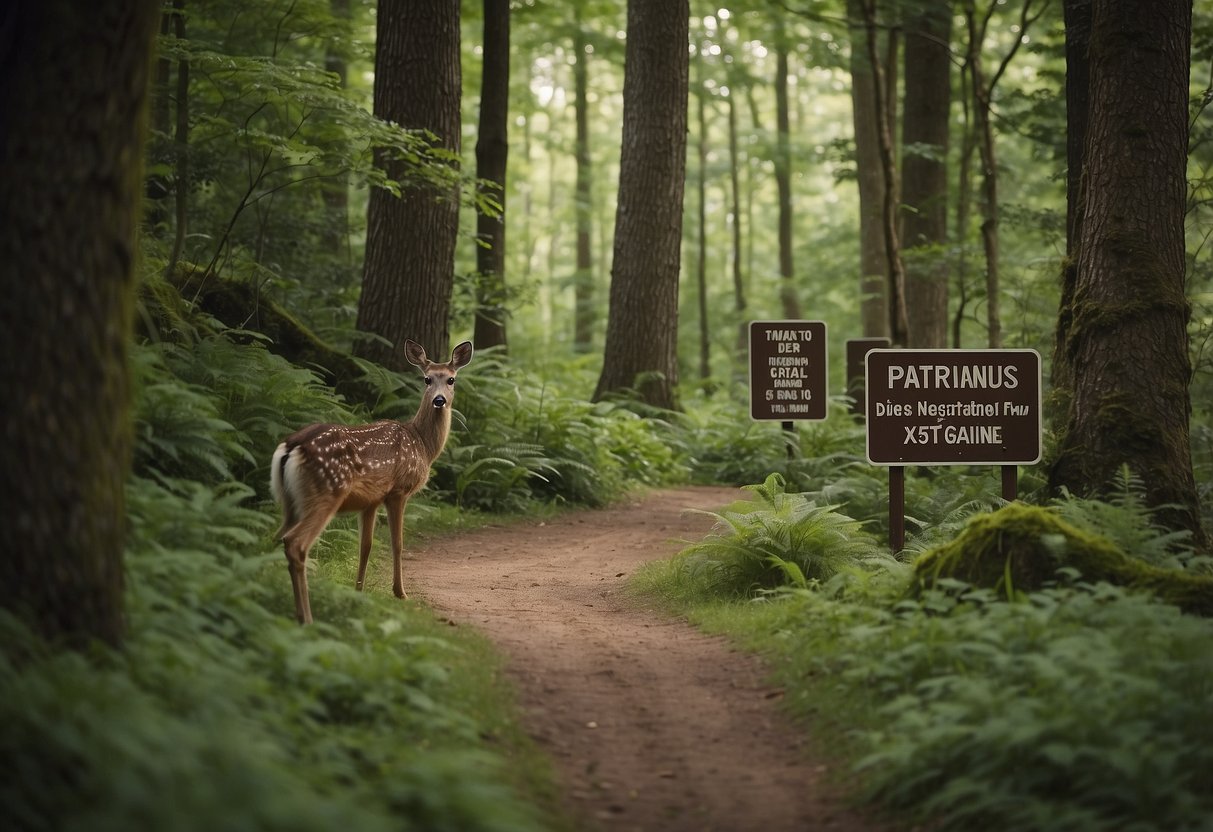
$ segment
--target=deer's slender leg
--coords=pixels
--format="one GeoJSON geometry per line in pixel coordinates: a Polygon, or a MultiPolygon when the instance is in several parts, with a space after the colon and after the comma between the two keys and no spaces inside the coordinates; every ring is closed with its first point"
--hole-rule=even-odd
{"type": "Polygon", "coordinates": [[[390,494],[385,500],[384,504],[387,509],[391,534],[394,572],[393,583],[393,590],[396,597],[407,598],[404,588],[402,573],[403,542],[403,521],[405,508],[407,500],[402,494],[390,494]]]}
{"type": "Polygon", "coordinates": [[[360,557],[355,590],[362,591],[363,587],[365,574],[373,541],[373,534],[376,520],[377,506],[362,511],[360,518],[360,529],[361,533],[360,546],[360,557]]]}
{"type": "Polygon", "coordinates": [[[292,581],[297,618],[302,625],[312,623],[306,571],[307,556],[313,544],[334,516],[341,501],[337,501],[326,511],[318,511],[306,517],[286,532],[283,538],[285,552],[292,581]]]}

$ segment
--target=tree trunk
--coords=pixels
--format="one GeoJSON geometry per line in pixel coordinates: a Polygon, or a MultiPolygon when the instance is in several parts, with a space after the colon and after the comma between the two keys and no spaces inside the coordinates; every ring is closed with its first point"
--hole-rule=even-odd
{"type": "Polygon", "coordinates": [[[1058,454],[1051,471],[1051,486],[1084,495],[1105,492],[1122,464],[1143,479],[1149,504],[1158,507],[1158,519],[1170,528],[1191,530],[1199,546],[1208,544],[1201,526],[1189,446],[1189,386],[1191,371],[1186,325],[1191,311],[1184,293],[1186,180],[1191,6],[1187,0],[1157,0],[1149,5],[1130,0],[1107,0],[1092,5],[1089,51],[1090,93],[1077,271],[1065,354],[1073,375],[1073,393],[1058,454]]]}
{"type": "Polygon", "coordinates": [[[130,467],[129,348],[143,182],[141,174],[151,53],[161,5],[151,1],[99,4],[67,0],[17,3],[4,14],[9,37],[0,50],[0,211],[0,294],[0,346],[5,404],[1,409],[0,478],[6,485],[6,516],[0,528],[0,605],[49,638],[82,647],[94,638],[117,644],[124,633],[122,552],[126,525],[124,491],[130,467]]]}
{"type": "Polygon", "coordinates": [[[575,6],[576,21],[574,39],[574,101],[576,125],[575,153],[576,159],[576,181],[575,204],[576,228],[576,269],[574,277],[574,352],[586,353],[592,350],[595,320],[593,263],[592,250],[592,167],[590,153],[588,119],[588,55],[586,37],[580,21],[580,1],[575,6]]]}
{"type": "Polygon", "coordinates": [[[699,360],[699,379],[706,383],[711,376],[710,357],[710,331],[708,307],[707,272],[706,186],[707,150],[707,126],[705,108],[705,99],[708,93],[703,83],[703,54],[697,51],[696,62],[699,77],[696,87],[697,129],[697,170],[696,175],[698,236],[697,243],[696,282],[698,298],[699,360]]]}
{"type": "MultiPolygon", "coordinates": [[[[421,343],[430,354],[447,355],[459,206],[458,188],[409,183],[400,198],[383,189],[374,189],[370,195],[365,263],[357,321],[358,330],[383,337],[388,343],[363,338],[357,345],[358,354],[399,372],[409,369],[401,348],[406,337],[421,343]]],[[[458,0],[381,0],[377,10],[374,100],[375,115],[410,129],[424,129],[436,135],[435,144],[458,155],[460,148],[461,55],[458,0]]],[[[407,178],[407,163],[387,159],[380,150],[376,161],[394,180],[407,178]]]]}
{"type": "Polygon", "coordinates": [[[736,109],[736,97],[738,93],[736,88],[731,82],[727,99],[730,176],[730,193],[732,220],[732,243],[731,262],[734,297],[734,307],[738,323],[738,335],[736,350],[739,359],[744,360],[747,343],[748,324],[745,319],[747,306],[742,265],[742,241],[738,139],[736,109]]]}
{"type": "Polygon", "coordinates": [[[483,182],[491,182],[486,194],[499,202],[499,216],[480,213],[477,217],[477,266],[478,274],[474,337],[478,349],[507,346],[505,259],[505,192],[508,148],[510,0],[484,0],[484,33],[483,68],[478,137],[476,146],[477,178],[483,182]]]}
{"type": "Polygon", "coordinates": [[[881,219],[887,265],[889,337],[894,345],[907,345],[909,337],[909,327],[905,296],[905,274],[901,251],[897,217],[899,194],[890,113],[884,68],[879,56],[877,33],[876,0],[861,0],[862,9],[867,36],[867,52],[873,76],[874,103],[881,173],[883,181],[883,194],[881,219]]]}
{"type": "MultiPolygon", "coordinates": [[[[190,67],[188,60],[184,58],[178,61],[177,71],[174,152],[175,165],[174,184],[175,221],[173,244],[165,274],[172,274],[183,253],[188,221],[189,161],[188,133],[189,129],[189,89],[190,67]]],[[[184,9],[184,0],[173,0],[174,35],[180,40],[185,40],[186,31],[184,9]]]]}
{"type": "Polygon", "coordinates": [[[1090,76],[1088,58],[1091,17],[1091,0],[1065,0],[1063,7],[1065,29],[1067,148],[1067,171],[1066,180],[1067,216],[1066,255],[1062,266],[1060,307],[1056,331],[1052,378],[1055,404],[1063,412],[1068,405],[1072,380],[1067,358],[1066,344],[1072,319],[1071,307],[1077,276],[1078,245],[1081,231],[1082,208],[1080,191],[1083,168],[1083,152],[1088,122],[1090,76]]]}
{"type": "Polygon", "coordinates": [[[629,0],[624,82],[623,136],[608,323],[602,373],[593,399],[598,400],[608,394],[634,388],[647,403],[667,409],[676,409],[678,289],[687,131],[689,0],[629,0]]]}
{"type": "Polygon", "coordinates": [[[778,228],[780,284],[780,297],[783,316],[788,319],[799,319],[801,315],[797,288],[795,282],[793,259],[791,177],[791,162],[788,96],[788,47],[782,36],[776,36],[777,65],[775,83],[777,126],[777,147],[775,163],[775,175],[778,192],[778,228]]]}
{"type": "Polygon", "coordinates": [[[1002,344],[1000,305],[998,175],[990,107],[992,90],[988,87],[981,59],[983,34],[976,26],[975,16],[970,9],[966,14],[969,37],[969,55],[968,62],[974,106],[975,131],[982,170],[982,206],[983,218],[980,228],[986,267],[987,343],[988,348],[1000,348],[1002,344]]]}
{"type": "Polygon", "coordinates": [[[910,348],[941,348],[947,346],[948,316],[947,205],[948,189],[947,166],[951,88],[950,65],[951,0],[937,0],[923,6],[910,22],[905,45],[905,101],[903,127],[902,203],[910,209],[902,212],[902,232],[906,247],[906,298],[910,348]]]}
{"type": "Polygon", "coordinates": [[[867,45],[867,33],[859,0],[847,0],[847,11],[851,38],[850,60],[852,111],[856,152],[856,174],[859,197],[860,308],[863,337],[880,337],[889,335],[889,321],[887,308],[886,255],[882,220],[884,193],[884,182],[881,170],[873,73],[867,45]]]}
{"type": "MultiPolygon", "coordinates": [[[[349,178],[347,173],[341,172],[328,179],[322,180],[321,195],[325,207],[326,223],[320,234],[326,249],[333,255],[348,262],[351,256],[349,245],[349,178]]],[[[346,89],[348,81],[348,69],[345,56],[330,46],[325,55],[325,70],[338,76],[340,87],[346,89]]],[[[350,0],[330,0],[330,9],[334,18],[348,21],[351,15],[350,0]]],[[[346,273],[341,272],[343,279],[346,273]]]]}

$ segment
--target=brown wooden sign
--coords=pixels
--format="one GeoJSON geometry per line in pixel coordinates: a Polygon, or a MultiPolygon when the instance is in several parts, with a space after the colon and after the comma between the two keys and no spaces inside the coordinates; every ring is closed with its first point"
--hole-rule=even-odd
{"type": "Polygon", "coordinates": [[[876,465],[1006,465],[1035,464],[1041,457],[1041,360],[1036,350],[872,350],[866,355],[867,460],[876,465]]]}
{"type": "Polygon", "coordinates": [[[824,420],[828,414],[826,323],[819,321],[777,320],[773,321],[751,321],[749,329],[750,384],[750,414],[754,420],[824,420]]]}
{"type": "Polygon", "coordinates": [[[865,355],[873,349],[889,348],[891,340],[887,337],[852,338],[846,341],[846,360],[847,382],[846,395],[851,398],[850,413],[854,415],[863,415],[865,405],[865,355]]]}

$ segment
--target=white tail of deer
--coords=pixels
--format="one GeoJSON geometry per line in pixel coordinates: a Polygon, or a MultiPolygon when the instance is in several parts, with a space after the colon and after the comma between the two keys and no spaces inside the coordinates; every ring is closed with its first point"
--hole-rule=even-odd
{"type": "Polygon", "coordinates": [[[293,588],[297,619],[304,624],[312,623],[305,562],[311,547],[338,512],[360,512],[360,557],[356,588],[362,590],[378,507],[385,504],[390,525],[394,567],[393,590],[396,597],[406,598],[402,578],[403,517],[408,499],[426,484],[432,464],[440,454],[449,435],[456,372],[470,362],[473,352],[472,342],[460,342],[445,365],[429,361],[421,345],[409,339],[405,344],[406,359],[422,371],[426,386],[417,414],[407,423],[388,420],[361,426],[313,424],[290,435],[277,447],[271,462],[271,492],[284,510],[284,519],[278,535],[283,541],[293,588]]]}

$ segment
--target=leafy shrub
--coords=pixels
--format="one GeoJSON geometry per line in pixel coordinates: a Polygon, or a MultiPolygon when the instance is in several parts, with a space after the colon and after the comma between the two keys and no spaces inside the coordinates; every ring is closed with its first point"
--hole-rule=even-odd
{"type": "Polygon", "coordinates": [[[333,586],[316,601],[323,624],[299,629],[291,619],[292,603],[280,554],[258,552],[274,519],[241,505],[252,490],[235,484],[216,486],[164,478],[132,480],[128,496],[132,532],[127,553],[129,638],[120,652],[97,646],[87,655],[54,651],[10,617],[0,612],[0,751],[11,764],[0,785],[0,821],[7,829],[311,829],[530,830],[543,825],[535,811],[519,798],[517,780],[494,743],[516,748],[516,729],[476,691],[495,690],[497,669],[480,640],[442,625],[414,606],[333,586]]]}
{"type": "Polygon", "coordinates": [[[717,519],[717,526],[707,538],[682,550],[676,563],[685,572],[689,583],[701,585],[710,594],[737,597],[783,585],[806,586],[823,582],[844,570],[890,558],[862,528],[861,523],[837,511],[837,505],[819,505],[802,494],[787,494],[783,477],[772,473],[762,485],[745,487],[756,496],[753,501],[739,503],[718,513],[708,512],[717,519]]]}

